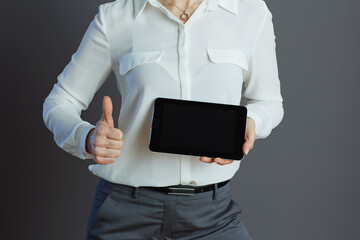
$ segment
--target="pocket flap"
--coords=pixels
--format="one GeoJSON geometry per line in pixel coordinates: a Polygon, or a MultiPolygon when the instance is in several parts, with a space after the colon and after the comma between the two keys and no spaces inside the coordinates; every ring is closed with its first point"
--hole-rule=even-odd
{"type": "Polygon", "coordinates": [[[248,65],[245,53],[244,52],[240,50],[230,49],[207,49],[207,51],[210,61],[216,63],[231,63],[239,66],[245,70],[248,70],[248,65]]]}
{"type": "Polygon", "coordinates": [[[131,52],[125,55],[119,59],[119,73],[122,75],[126,73],[130,70],[139,65],[147,63],[158,62],[163,54],[163,51],[142,51],[140,52],[131,52]]]}

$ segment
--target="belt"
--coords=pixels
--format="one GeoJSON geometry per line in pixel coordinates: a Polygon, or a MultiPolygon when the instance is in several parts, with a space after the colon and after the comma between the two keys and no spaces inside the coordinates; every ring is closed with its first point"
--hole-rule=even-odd
{"type": "Polygon", "coordinates": [[[220,188],[228,183],[231,180],[228,180],[218,183],[201,186],[195,187],[197,186],[183,185],[177,185],[162,187],[140,187],[143,188],[150,189],[155,191],[162,192],[166,193],[170,195],[193,195],[197,193],[205,192],[214,190],[215,186],[215,184],[217,184],[217,188],[220,188]]]}

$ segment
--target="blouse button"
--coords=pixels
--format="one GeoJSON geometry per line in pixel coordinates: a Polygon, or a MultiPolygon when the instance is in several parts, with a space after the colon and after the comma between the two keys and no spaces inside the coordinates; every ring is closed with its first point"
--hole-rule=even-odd
{"type": "Polygon", "coordinates": [[[190,181],[190,185],[196,185],[196,182],[194,181],[190,181]]]}

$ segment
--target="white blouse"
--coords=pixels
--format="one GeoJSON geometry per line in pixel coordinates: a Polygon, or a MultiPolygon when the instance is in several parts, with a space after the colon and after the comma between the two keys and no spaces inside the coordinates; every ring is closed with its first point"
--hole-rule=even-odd
{"type": "Polygon", "coordinates": [[[98,6],[99,11],[89,26],[77,51],[73,54],[70,62],[58,77],[57,82],[43,104],[43,118],[46,125],[53,134],[56,144],[67,152],[81,159],[92,159],[93,155],[86,152],[85,147],[86,136],[95,125],[81,119],[81,111],[87,109],[95,94],[113,70],[115,74],[118,88],[122,101],[118,123],[118,128],[124,132],[123,139],[124,143],[121,155],[115,162],[107,165],[90,164],[89,169],[93,174],[112,182],[134,186],[163,186],[180,184],[189,185],[204,185],[231,179],[240,167],[241,161],[236,160],[227,165],[200,162],[199,157],[149,151],[149,142],[153,104],[155,98],[159,97],[239,105],[242,97],[245,99],[249,117],[255,120],[256,139],[267,137],[283,118],[283,108],[279,82],[275,46],[275,38],[271,13],[263,0],[203,0],[188,21],[184,24],[161,4],[156,0],[118,0],[98,6]]]}

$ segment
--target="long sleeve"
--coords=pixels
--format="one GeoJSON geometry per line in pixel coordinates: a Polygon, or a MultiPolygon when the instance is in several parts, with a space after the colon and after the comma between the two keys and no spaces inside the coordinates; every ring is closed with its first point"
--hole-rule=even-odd
{"type": "Polygon", "coordinates": [[[245,72],[244,79],[244,88],[242,96],[245,98],[248,111],[248,117],[254,119],[255,123],[255,127],[256,139],[266,138],[270,133],[282,120],[284,113],[282,101],[283,101],[280,91],[280,83],[278,75],[278,71],[275,46],[276,47],[274,31],[272,20],[272,15],[265,3],[264,6],[265,14],[259,30],[258,30],[249,60],[249,69],[245,72]]]}
{"type": "Polygon", "coordinates": [[[111,61],[103,14],[104,9],[100,4],[99,11],[90,24],[76,52],[72,55],[71,60],[60,75],[57,78],[58,81],[54,85],[52,90],[43,103],[43,119],[48,129],[53,133],[56,144],[65,151],[81,159],[90,159],[95,156],[86,152],[85,147],[85,142],[87,134],[95,126],[81,119],[81,111],[87,109],[96,92],[106,80],[111,72],[111,61]]]}

